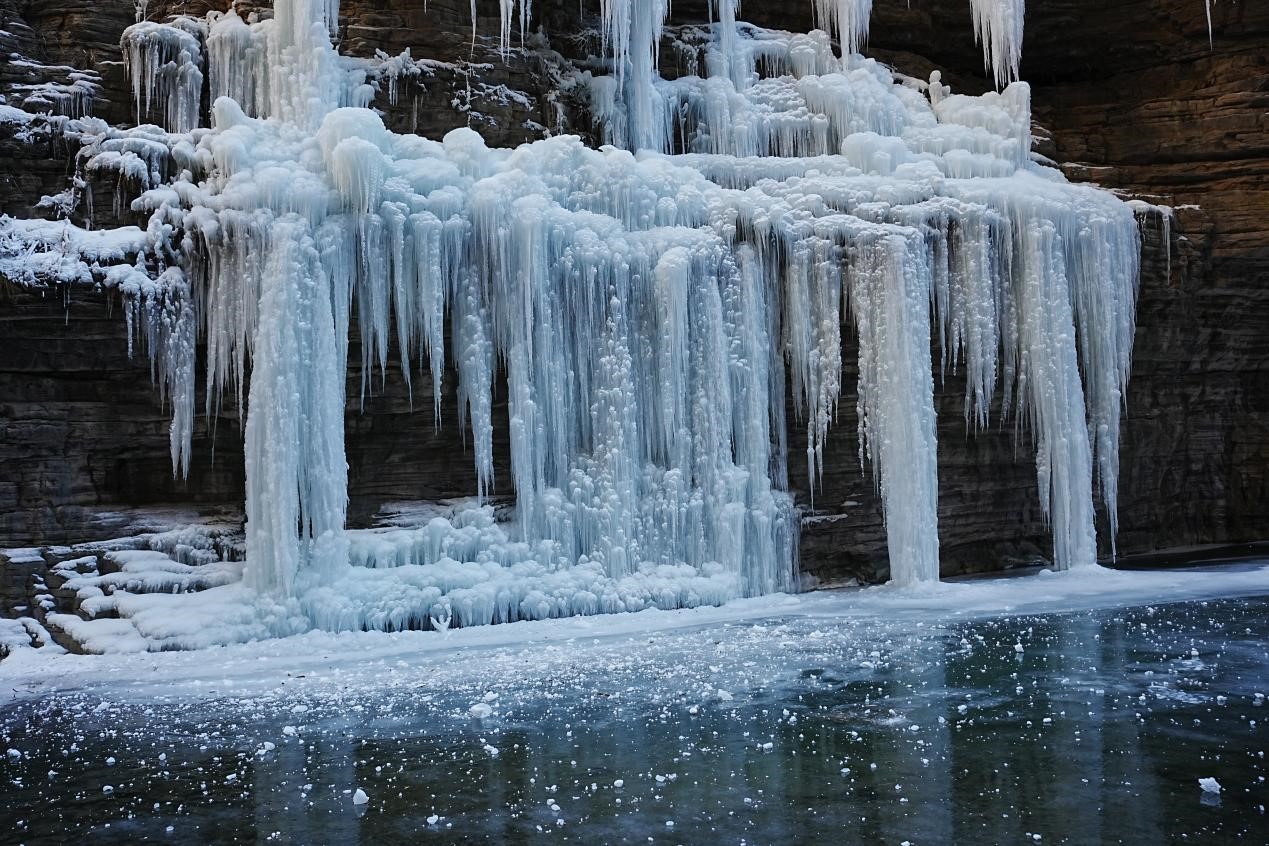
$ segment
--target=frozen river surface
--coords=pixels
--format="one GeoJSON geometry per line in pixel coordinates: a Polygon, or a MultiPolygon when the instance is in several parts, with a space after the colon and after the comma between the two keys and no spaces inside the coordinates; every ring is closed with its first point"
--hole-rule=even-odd
{"type": "Polygon", "coordinates": [[[1269,718],[1269,573],[1247,566],[1200,572],[1063,574],[949,584],[916,591],[881,589],[754,600],[714,609],[519,624],[437,633],[315,635],[194,653],[91,657],[17,653],[2,663],[0,841],[19,843],[115,842],[442,843],[993,843],[1269,843],[1265,720],[1269,718]]]}

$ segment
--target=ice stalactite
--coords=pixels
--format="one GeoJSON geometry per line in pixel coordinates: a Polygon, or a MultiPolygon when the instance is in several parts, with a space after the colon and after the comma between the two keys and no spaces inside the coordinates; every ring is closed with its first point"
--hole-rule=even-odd
{"type": "MultiPolygon", "coordinates": [[[[211,129],[173,135],[144,126],[101,141],[101,167],[133,168],[148,187],[132,208],[151,215],[144,253],[164,274],[148,289],[133,277],[146,262],[116,272],[137,289],[133,314],[175,406],[173,461],[188,466],[195,341],[206,343],[207,412],[230,390],[247,402],[247,586],[213,640],[320,628],[405,628],[452,615],[462,625],[581,613],[690,606],[795,587],[799,520],[787,487],[786,396],[806,430],[808,478],[817,486],[842,385],[844,334],[859,340],[859,451],[882,496],[894,581],[905,584],[937,579],[939,547],[934,373],[964,370],[966,424],[989,427],[995,397],[1034,443],[1040,499],[1053,524],[1053,565],[1064,569],[1095,561],[1093,483],[1114,515],[1119,423],[1131,355],[1139,242],[1133,210],[1106,192],[1074,184],[1030,159],[1030,90],[1020,82],[977,98],[929,89],[859,55],[836,56],[827,33],[791,35],[735,25],[735,0],[719,0],[699,76],[663,81],[655,72],[666,4],[605,0],[601,9],[613,76],[587,76],[599,126],[638,153],[559,137],[498,151],[464,128],[439,141],[391,133],[366,103],[365,67],[341,60],[328,41],[335,17],[327,0],[278,0],[274,19],[248,24],[232,13],[210,16],[204,39],[213,100],[211,129]],[[394,340],[404,376],[428,368],[435,416],[457,415],[469,437],[481,498],[494,487],[494,427],[507,426],[516,519],[500,526],[487,505],[396,531],[346,531],[345,371],[359,366],[363,398],[385,377],[394,340]],[[441,409],[441,382],[456,371],[458,409],[441,409]],[[506,379],[507,420],[494,419],[495,379],[506,379]],[[361,361],[348,362],[350,321],[358,321],[361,361]]],[[[119,608],[164,644],[203,641],[148,628],[149,600],[119,608]]],[[[862,27],[868,3],[822,4],[837,26],[862,27]]],[[[131,63],[141,104],[152,86],[149,59],[131,63]]],[[[514,3],[502,4],[504,37],[514,3]]]]}
{"type": "Polygon", "coordinates": [[[1019,318],[1020,393],[1036,438],[1041,504],[1052,525],[1055,560],[1066,566],[1087,565],[1097,560],[1091,497],[1083,493],[1092,489],[1092,458],[1086,427],[1085,406],[1076,352],[1070,288],[1062,253],[1063,245],[1054,225],[1046,220],[1018,220],[1015,244],[1023,269],[1016,293],[1019,318]]]}
{"type": "MultiPolygon", "coordinates": [[[[977,37],[983,48],[985,64],[1000,88],[1018,79],[1024,32],[1025,0],[970,0],[971,10],[977,37]]],[[[868,36],[873,0],[814,0],[816,19],[820,26],[837,34],[844,55],[860,52],[868,36]]]]}
{"type": "Polygon", "coordinates": [[[867,39],[872,9],[873,0],[814,0],[816,20],[824,30],[837,32],[843,54],[859,53],[867,39]]]}
{"type": "MultiPolygon", "coordinates": [[[[513,24],[518,13],[518,33],[521,43],[525,38],[533,15],[532,0],[499,0],[500,6],[499,12],[500,24],[500,43],[505,51],[512,44],[513,24]]],[[[474,1],[472,7],[473,26],[476,27],[476,9],[474,1]]]]}
{"type": "Polygon", "coordinates": [[[1088,412],[1088,428],[1095,465],[1095,475],[1106,511],[1112,555],[1118,526],[1117,512],[1120,427],[1124,408],[1136,327],[1136,271],[1140,244],[1121,242],[1105,237],[1113,222],[1098,217],[1085,224],[1095,237],[1066,236],[1076,247],[1067,260],[1077,268],[1071,275],[1072,303],[1078,334],[1078,344],[1088,412]]]}
{"type": "Polygon", "coordinates": [[[983,48],[985,66],[993,74],[997,87],[1003,87],[1013,80],[1018,80],[1024,34],[1025,0],[971,0],[973,18],[977,37],[983,48]]]}
{"type": "Polygon", "coordinates": [[[123,34],[121,41],[125,63],[132,82],[138,124],[150,113],[156,101],[162,105],[164,128],[175,133],[189,132],[200,124],[203,77],[202,66],[201,23],[188,18],[179,18],[174,25],[143,22],[128,27],[123,34]]]}

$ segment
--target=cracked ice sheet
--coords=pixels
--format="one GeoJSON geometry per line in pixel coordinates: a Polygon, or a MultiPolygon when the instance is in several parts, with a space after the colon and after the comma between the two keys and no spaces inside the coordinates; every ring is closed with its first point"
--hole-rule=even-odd
{"type": "MultiPolygon", "coordinates": [[[[708,663],[712,648],[733,636],[738,627],[768,627],[777,636],[785,630],[803,639],[824,631],[865,642],[883,644],[967,620],[1269,594],[1269,559],[1219,567],[1126,572],[1099,568],[1065,573],[1035,572],[999,577],[967,579],[903,588],[889,586],[743,599],[718,607],[520,622],[437,632],[322,632],[198,651],[99,656],[43,655],[41,650],[20,650],[0,663],[0,689],[11,690],[13,698],[36,698],[63,691],[83,690],[120,700],[139,701],[162,695],[169,701],[305,696],[322,699],[397,685],[469,684],[474,679],[526,687],[641,651],[648,662],[708,663]]],[[[781,650],[796,654],[799,640],[783,640],[781,650]]]]}

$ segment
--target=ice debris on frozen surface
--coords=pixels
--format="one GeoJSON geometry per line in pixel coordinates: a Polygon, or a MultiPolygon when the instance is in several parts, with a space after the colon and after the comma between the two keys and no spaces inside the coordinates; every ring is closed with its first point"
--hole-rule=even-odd
{"type": "MultiPolygon", "coordinates": [[[[467,129],[438,141],[390,133],[368,103],[364,71],[343,63],[330,45],[331,3],[278,0],[274,19],[249,25],[232,13],[132,34],[132,70],[142,101],[156,91],[182,114],[189,102],[162,74],[204,54],[210,71],[211,129],[104,131],[91,159],[147,188],[131,207],[150,216],[141,258],[104,271],[131,298],[129,312],[174,406],[173,467],[187,468],[196,349],[205,342],[208,412],[226,389],[247,396],[247,585],[215,587],[195,599],[123,594],[115,605],[151,643],[185,646],[321,629],[437,627],[719,602],[793,586],[798,523],[787,488],[784,398],[790,393],[807,428],[807,460],[814,485],[840,393],[844,323],[859,337],[859,444],[883,498],[894,581],[924,582],[938,578],[936,445],[930,344],[938,340],[941,373],[964,367],[966,421],[984,428],[995,392],[1036,443],[1040,499],[1052,522],[1057,569],[1094,562],[1093,492],[1095,479],[1114,521],[1119,422],[1132,345],[1139,239],[1131,207],[1031,160],[1029,88],[1021,82],[977,98],[953,94],[940,82],[901,85],[887,68],[857,55],[836,56],[825,32],[797,35],[736,26],[734,3],[725,2],[700,64],[708,75],[661,81],[654,68],[665,4],[607,1],[603,15],[616,73],[589,79],[595,116],[610,139],[639,151],[587,148],[567,136],[496,151],[467,129]],[[428,366],[439,420],[441,382],[452,362],[482,496],[493,485],[494,376],[505,373],[516,520],[501,526],[482,508],[407,529],[346,532],[347,471],[343,427],[350,322],[360,326],[362,395],[387,368],[390,338],[396,337],[403,374],[428,366]],[[189,620],[203,614],[213,626],[192,635],[189,620]],[[173,622],[173,600],[190,616],[173,622]]],[[[95,235],[62,228],[79,241],[64,252],[83,264],[95,235]]],[[[834,4],[838,25],[866,5],[834,4]]],[[[2,238],[21,241],[27,233],[7,223],[2,238]]]]}

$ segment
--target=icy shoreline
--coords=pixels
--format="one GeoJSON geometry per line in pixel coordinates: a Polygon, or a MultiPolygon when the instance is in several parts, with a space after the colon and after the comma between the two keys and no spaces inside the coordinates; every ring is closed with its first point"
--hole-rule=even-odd
{"type": "Polygon", "coordinates": [[[18,650],[0,663],[0,685],[10,690],[12,699],[31,699],[69,690],[92,689],[115,698],[142,700],[157,695],[180,700],[267,695],[285,682],[288,694],[379,685],[384,673],[425,671],[450,662],[523,654],[528,665],[538,653],[563,649],[584,660],[586,650],[655,638],[666,633],[717,629],[799,618],[825,622],[879,622],[933,627],[971,620],[1269,594],[1269,560],[1214,568],[1127,572],[1095,568],[1072,573],[1032,572],[1028,574],[958,580],[903,588],[886,586],[740,599],[722,606],[668,611],[653,609],[633,613],[519,622],[439,632],[310,632],[296,636],[194,651],[91,656],[42,654],[43,650],[18,650]]]}

